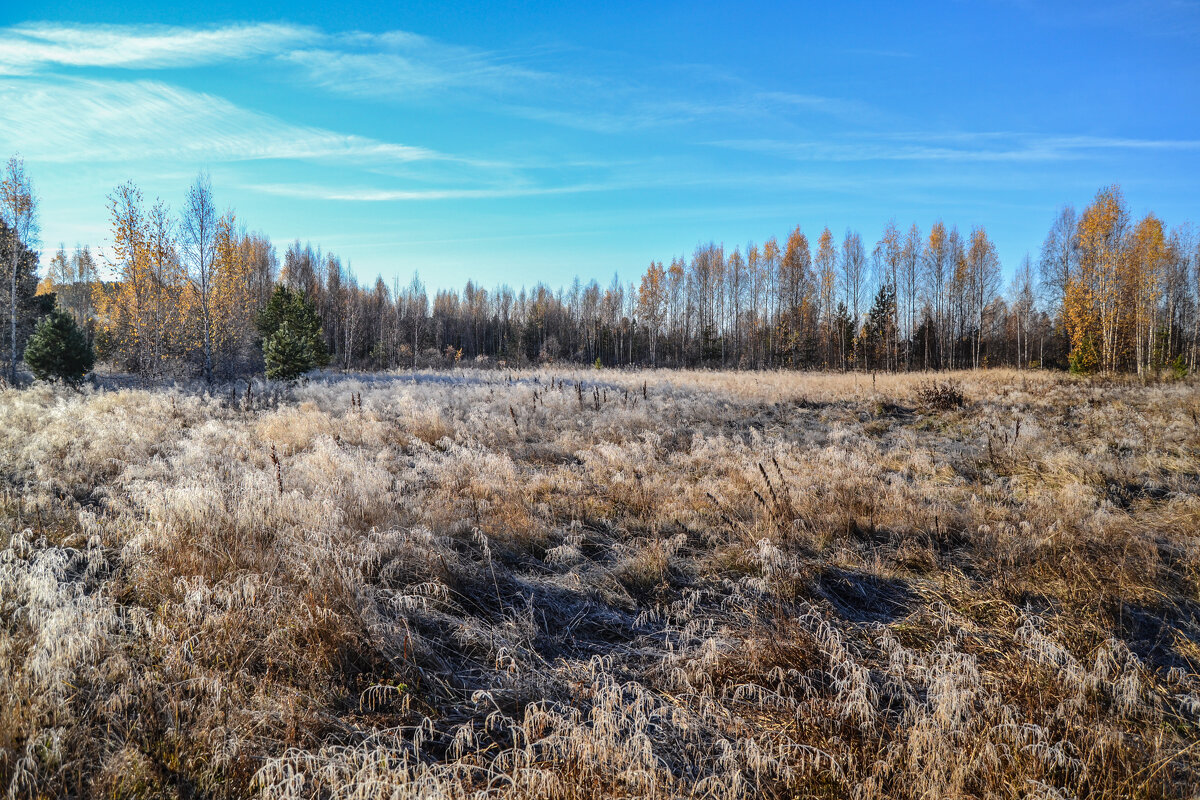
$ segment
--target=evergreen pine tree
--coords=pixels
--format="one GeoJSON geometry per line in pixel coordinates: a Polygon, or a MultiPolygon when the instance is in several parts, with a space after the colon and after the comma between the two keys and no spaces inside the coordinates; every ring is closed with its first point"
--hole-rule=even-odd
{"type": "Polygon", "coordinates": [[[868,315],[864,330],[866,366],[870,368],[886,368],[889,345],[894,339],[894,329],[893,324],[895,308],[895,291],[889,284],[883,284],[879,289],[868,315]]]}
{"type": "Polygon", "coordinates": [[[294,298],[303,292],[294,292],[284,285],[280,285],[275,287],[267,303],[258,313],[255,320],[255,326],[264,341],[276,332],[287,315],[294,302],[294,298]]]}
{"type": "Polygon", "coordinates": [[[329,359],[319,318],[314,305],[303,292],[294,292],[284,286],[278,286],[256,320],[256,326],[263,337],[263,349],[267,378],[292,381],[309,370],[328,364],[329,359]]]}
{"type": "Polygon", "coordinates": [[[94,356],[92,348],[70,314],[54,309],[41,320],[25,346],[24,361],[38,380],[60,380],[73,385],[78,384],[94,365],[94,356]]]}
{"type": "Polygon", "coordinates": [[[273,379],[291,381],[312,368],[311,355],[306,338],[296,332],[288,322],[284,321],[263,343],[263,350],[267,377],[273,379]]]}

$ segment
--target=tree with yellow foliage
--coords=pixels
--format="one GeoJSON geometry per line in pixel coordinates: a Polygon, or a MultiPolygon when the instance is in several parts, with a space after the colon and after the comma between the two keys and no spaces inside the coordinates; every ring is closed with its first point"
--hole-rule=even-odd
{"type": "Polygon", "coordinates": [[[1087,374],[1099,368],[1101,364],[1100,355],[1097,351],[1096,344],[1100,337],[1099,316],[1092,286],[1081,274],[1074,274],[1066,279],[1062,303],[1062,318],[1070,342],[1069,365],[1072,372],[1087,374]]]}
{"type": "MultiPolygon", "coordinates": [[[[1103,372],[1117,370],[1120,354],[1120,331],[1122,323],[1122,284],[1127,283],[1124,240],[1128,217],[1120,187],[1113,185],[1102,189],[1080,217],[1077,230],[1079,253],[1079,274],[1070,280],[1071,285],[1068,289],[1070,307],[1067,311],[1073,358],[1088,337],[1099,335],[1098,365],[1103,372]]],[[[1087,362],[1086,353],[1081,353],[1082,364],[1087,362]]]]}
{"type": "Polygon", "coordinates": [[[102,353],[118,357],[133,371],[142,375],[149,373],[152,362],[153,274],[151,268],[148,227],[141,190],[130,181],[117,187],[108,197],[113,239],[112,256],[108,266],[116,272],[117,282],[111,286],[97,285],[93,301],[98,313],[102,353]]]}
{"type": "Polygon", "coordinates": [[[657,363],[657,340],[662,326],[666,308],[666,274],[662,262],[651,262],[642,278],[638,294],[638,311],[649,333],[650,353],[651,364],[657,363]]]}
{"type": "Polygon", "coordinates": [[[246,250],[242,245],[242,237],[235,228],[236,220],[231,211],[219,217],[215,225],[214,254],[210,308],[208,318],[211,329],[208,337],[216,357],[215,367],[224,374],[236,371],[247,358],[252,338],[252,321],[255,309],[251,264],[246,258],[246,250]]]}
{"type": "Polygon", "coordinates": [[[780,312],[778,273],[780,254],[780,249],[776,237],[772,236],[763,244],[760,267],[772,286],[773,292],[774,307],[773,311],[768,311],[767,329],[768,339],[767,347],[769,352],[774,353],[778,350],[777,343],[778,339],[776,322],[780,312]]]}
{"type": "Polygon", "coordinates": [[[837,255],[833,234],[827,225],[819,236],[815,264],[821,337],[825,343],[825,367],[832,363],[834,352],[835,310],[834,306],[837,286],[837,255]]]}
{"type": "Polygon", "coordinates": [[[781,344],[790,357],[791,363],[797,363],[805,330],[805,319],[812,306],[810,296],[812,260],[808,239],[797,225],[788,236],[779,270],[778,289],[780,294],[779,325],[781,344]]]}
{"type": "Polygon", "coordinates": [[[1162,283],[1165,277],[1167,254],[1167,244],[1161,220],[1152,213],[1142,219],[1130,234],[1127,257],[1123,259],[1126,287],[1125,293],[1130,299],[1134,318],[1133,331],[1136,366],[1139,375],[1149,368],[1154,357],[1154,341],[1158,327],[1157,320],[1162,283]]]}
{"type": "MultiPolygon", "coordinates": [[[[136,185],[130,182],[116,188],[109,197],[113,242],[111,267],[117,280],[107,285],[99,281],[91,285],[92,304],[95,308],[101,354],[124,362],[130,370],[142,375],[160,376],[169,369],[171,359],[179,353],[184,340],[187,309],[184,274],[180,264],[174,236],[174,223],[168,208],[160,199],[147,211],[143,206],[143,195],[136,185]]],[[[82,275],[89,271],[85,264],[90,258],[85,250],[77,260],[81,263],[74,271],[82,275]]],[[[85,275],[80,280],[91,281],[85,275]]]]}
{"type": "Polygon", "coordinates": [[[967,320],[971,296],[969,266],[966,249],[963,245],[962,239],[956,227],[952,227],[948,235],[948,244],[952,269],[952,276],[949,288],[949,305],[950,313],[945,341],[950,344],[946,349],[947,365],[950,369],[961,368],[957,360],[959,346],[966,337],[967,320]]]}

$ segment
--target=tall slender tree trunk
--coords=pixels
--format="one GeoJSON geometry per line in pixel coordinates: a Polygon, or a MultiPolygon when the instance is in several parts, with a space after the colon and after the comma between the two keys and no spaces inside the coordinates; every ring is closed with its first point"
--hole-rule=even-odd
{"type": "Polygon", "coordinates": [[[11,274],[10,279],[10,383],[15,385],[17,380],[17,289],[18,284],[17,275],[19,256],[18,242],[14,233],[11,244],[12,254],[10,261],[11,274]]]}
{"type": "Polygon", "coordinates": [[[204,315],[204,333],[203,338],[204,360],[204,371],[205,379],[208,384],[212,384],[213,380],[213,366],[211,332],[211,323],[209,317],[207,306],[204,315]]]}
{"type": "Polygon", "coordinates": [[[1195,372],[1197,365],[1197,358],[1198,344],[1200,344],[1200,308],[1193,311],[1194,322],[1193,320],[1193,335],[1191,344],[1189,369],[1195,372]]]}

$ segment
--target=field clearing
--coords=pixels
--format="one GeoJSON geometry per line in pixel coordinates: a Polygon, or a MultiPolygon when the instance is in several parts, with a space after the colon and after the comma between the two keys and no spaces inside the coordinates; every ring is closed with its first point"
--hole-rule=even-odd
{"type": "Polygon", "coordinates": [[[1151,384],[1005,371],[928,375],[541,370],[347,376],[294,387],[242,383],[208,395],[178,388],[67,391],[43,386],[0,392],[0,781],[16,797],[681,797],[1010,798],[1191,797],[1200,783],[1200,393],[1195,379],[1151,384]],[[925,392],[932,380],[958,382],[965,403],[925,392]]]}

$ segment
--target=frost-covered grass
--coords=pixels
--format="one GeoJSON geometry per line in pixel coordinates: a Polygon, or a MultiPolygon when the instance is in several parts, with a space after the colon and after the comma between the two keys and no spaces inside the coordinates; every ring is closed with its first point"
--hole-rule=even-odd
{"type": "Polygon", "coordinates": [[[210,396],[179,388],[0,393],[0,784],[13,796],[351,798],[1190,797],[1200,780],[1200,397],[1195,383],[1084,382],[1042,373],[993,372],[953,375],[967,400],[961,408],[924,406],[928,376],[546,371],[333,377],[293,389],[229,387],[210,396]]]}

